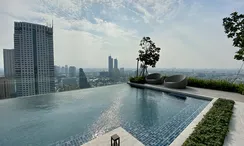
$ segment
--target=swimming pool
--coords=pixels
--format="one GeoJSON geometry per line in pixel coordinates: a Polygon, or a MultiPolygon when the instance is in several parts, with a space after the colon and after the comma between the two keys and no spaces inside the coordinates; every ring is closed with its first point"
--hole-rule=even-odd
{"type": "Polygon", "coordinates": [[[0,100],[0,145],[17,145],[21,146],[32,145],[38,146],[49,145],[80,145],[96,137],[114,129],[120,126],[130,133],[145,145],[169,145],[185,128],[202,110],[210,101],[203,100],[187,97],[185,100],[165,93],[144,89],[132,88],[126,84],[116,85],[96,88],[58,93],[12,99],[0,100]]]}

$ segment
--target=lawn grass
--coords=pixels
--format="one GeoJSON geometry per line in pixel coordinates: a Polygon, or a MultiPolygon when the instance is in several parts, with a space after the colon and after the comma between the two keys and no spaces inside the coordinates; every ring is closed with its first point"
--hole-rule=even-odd
{"type": "Polygon", "coordinates": [[[227,135],[228,131],[229,123],[233,112],[232,112],[234,105],[234,101],[230,100],[222,99],[218,99],[213,105],[213,106],[204,117],[201,121],[196,127],[193,132],[187,139],[184,143],[183,146],[210,146],[222,146],[224,143],[225,136],[227,135]]]}

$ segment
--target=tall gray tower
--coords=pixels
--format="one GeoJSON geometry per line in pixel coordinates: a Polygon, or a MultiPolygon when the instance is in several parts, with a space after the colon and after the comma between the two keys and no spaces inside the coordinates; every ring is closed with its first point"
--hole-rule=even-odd
{"type": "Polygon", "coordinates": [[[15,71],[14,62],[15,64],[14,59],[14,49],[3,49],[4,66],[4,76],[8,78],[13,78],[14,76],[15,71]]]}
{"type": "Polygon", "coordinates": [[[5,79],[6,84],[8,84],[9,91],[10,97],[16,96],[15,95],[15,91],[16,93],[15,86],[15,64],[14,49],[3,49],[4,66],[4,74],[6,81],[5,79]]]}
{"type": "Polygon", "coordinates": [[[24,22],[14,22],[14,38],[15,60],[15,75],[17,86],[16,85],[17,91],[17,96],[26,96],[38,94],[42,94],[56,91],[55,90],[54,73],[54,63],[53,40],[53,27],[50,27],[42,25],[24,22]]]}
{"type": "Polygon", "coordinates": [[[109,76],[111,77],[113,73],[113,59],[110,55],[108,58],[108,68],[109,76]]]}
{"type": "Polygon", "coordinates": [[[114,59],[114,69],[118,69],[118,60],[116,59],[114,59]]]}

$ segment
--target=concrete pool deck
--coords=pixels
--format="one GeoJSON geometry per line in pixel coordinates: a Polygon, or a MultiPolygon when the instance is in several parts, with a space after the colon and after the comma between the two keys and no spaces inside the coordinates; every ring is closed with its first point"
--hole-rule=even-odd
{"type": "Polygon", "coordinates": [[[171,144],[170,146],[179,146],[183,144],[184,142],[189,136],[193,131],[195,126],[200,122],[203,117],[209,110],[212,106],[212,105],[217,99],[218,98],[230,99],[235,101],[232,118],[231,119],[229,127],[229,131],[225,139],[224,146],[243,145],[244,141],[244,96],[240,94],[236,93],[221,91],[206,89],[192,87],[188,87],[185,89],[171,89],[167,88],[162,85],[139,84],[137,84],[128,82],[131,86],[150,89],[160,91],[162,92],[175,93],[202,99],[211,100],[212,100],[207,106],[185,129],[171,144]]]}
{"type": "Polygon", "coordinates": [[[117,128],[109,132],[104,134],[104,135],[99,136],[96,138],[82,145],[83,146],[111,146],[111,136],[114,134],[118,134],[119,137],[120,135],[120,145],[123,146],[145,146],[142,143],[135,138],[129,133],[125,130],[123,128],[119,127],[120,128],[117,128]]]}

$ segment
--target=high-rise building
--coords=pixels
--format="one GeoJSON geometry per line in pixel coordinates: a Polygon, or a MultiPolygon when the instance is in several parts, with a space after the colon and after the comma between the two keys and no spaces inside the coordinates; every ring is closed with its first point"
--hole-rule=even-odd
{"type": "Polygon", "coordinates": [[[15,92],[16,92],[15,88],[16,84],[15,84],[16,82],[14,77],[15,75],[15,69],[14,65],[15,63],[14,59],[15,61],[14,54],[14,49],[3,49],[4,66],[4,75],[7,79],[8,80],[7,83],[9,94],[11,97],[15,96],[15,92]]]}
{"type": "Polygon", "coordinates": [[[113,72],[113,59],[110,55],[108,58],[108,68],[109,76],[112,76],[113,72]]]}
{"type": "Polygon", "coordinates": [[[0,77],[0,99],[10,98],[11,96],[11,84],[10,80],[5,77],[0,77]]]}
{"type": "Polygon", "coordinates": [[[85,88],[90,88],[91,87],[87,80],[86,76],[82,68],[80,68],[79,71],[79,87],[80,89],[85,88]]]}
{"type": "Polygon", "coordinates": [[[58,76],[60,73],[60,66],[56,66],[55,64],[55,76],[58,76]]]}
{"type": "Polygon", "coordinates": [[[55,91],[54,72],[54,63],[53,40],[53,27],[50,27],[42,25],[24,22],[14,22],[14,32],[15,66],[15,75],[17,86],[16,84],[17,92],[17,96],[24,96],[47,93],[55,91]]]}
{"type": "Polygon", "coordinates": [[[69,69],[69,77],[75,77],[76,75],[76,67],[74,66],[70,66],[69,69]]]}
{"type": "Polygon", "coordinates": [[[14,76],[15,71],[14,64],[15,63],[14,60],[14,49],[3,49],[4,66],[4,76],[8,78],[11,77],[9,78],[13,78],[14,76]]]}
{"type": "Polygon", "coordinates": [[[68,65],[65,65],[65,75],[68,76],[69,72],[69,70],[68,65]]]}
{"type": "Polygon", "coordinates": [[[118,60],[116,59],[114,59],[114,68],[117,69],[118,69],[118,60]]]}
{"type": "Polygon", "coordinates": [[[65,74],[65,67],[62,67],[61,69],[61,73],[64,74],[65,74]]]}
{"type": "Polygon", "coordinates": [[[120,68],[120,75],[123,76],[124,76],[124,68],[120,68]]]}

